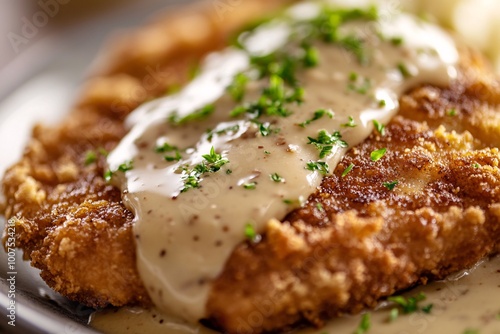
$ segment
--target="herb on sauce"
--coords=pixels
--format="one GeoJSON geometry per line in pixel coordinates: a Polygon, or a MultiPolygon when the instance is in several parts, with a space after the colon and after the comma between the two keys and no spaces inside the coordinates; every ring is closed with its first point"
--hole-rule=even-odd
{"type": "Polygon", "coordinates": [[[318,50],[315,48],[307,45],[303,47],[304,51],[305,55],[304,53],[303,63],[306,68],[314,67],[318,65],[319,61],[319,59],[318,50]]]}
{"type": "Polygon", "coordinates": [[[375,150],[371,152],[370,156],[371,160],[375,162],[376,161],[380,160],[385,154],[387,150],[386,148],[382,148],[382,149],[375,150]]]}
{"type": "Polygon", "coordinates": [[[221,154],[216,153],[214,147],[212,146],[209,154],[202,155],[204,161],[192,167],[193,168],[182,167],[181,170],[183,174],[181,179],[184,183],[184,186],[181,190],[181,192],[185,192],[191,189],[198,188],[200,187],[199,183],[203,175],[209,173],[214,173],[219,171],[223,165],[229,163],[229,160],[223,158],[221,154]]]}
{"type": "Polygon", "coordinates": [[[214,131],[212,130],[207,132],[207,140],[211,142],[213,138],[214,135],[225,135],[229,133],[235,133],[240,130],[238,129],[240,128],[238,124],[224,128],[220,130],[214,131]]]}
{"type": "Polygon", "coordinates": [[[478,168],[481,166],[477,163],[474,163],[473,166],[474,168],[478,168]]]}
{"type": "Polygon", "coordinates": [[[379,133],[382,136],[386,135],[385,134],[385,126],[377,121],[378,120],[373,120],[373,123],[375,128],[379,133]]]}
{"type": "Polygon", "coordinates": [[[354,333],[355,334],[362,334],[367,333],[371,326],[370,313],[365,313],[361,318],[361,320],[358,326],[358,327],[354,333]]]}
{"type": "MultiPolygon", "coordinates": [[[[420,293],[413,297],[408,297],[408,298],[401,296],[396,296],[388,297],[387,300],[393,302],[399,306],[404,314],[409,314],[415,312],[419,310],[423,310],[423,308],[419,308],[418,303],[426,299],[425,293],[420,293]]],[[[429,313],[432,307],[432,306],[427,306],[425,307],[427,311],[424,312],[429,313]]]]}
{"type": "Polygon", "coordinates": [[[161,145],[155,147],[155,152],[158,153],[172,152],[173,151],[177,150],[179,149],[175,146],[170,145],[170,144],[166,142],[161,145]]]}
{"type": "Polygon", "coordinates": [[[409,70],[407,66],[403,63],[399,63],[397,66],[397,67],[399,71],[403,77],[404,78],[408,78],[413,76],[411,72],[409,70]]]}
{"type": "Polygon", "coordinates": [[[249,182],[251,183],[247,183],[243,184],[244,189],[252,190],[256,189],[256,187],[257,183],[255,182],[249,182]]]}
{"type": "Polygon", "coordinates": [[[164,156],[164,159],[168,162],[179,161],[183,158],[182,157],[179,151],[177,149],[174,156],[164,156]]]}
{"type": "Polygon", "coordinates": [[[397,184],[398,186],[399,181],[395,180],[396,181],[388,182],[384,182],[383,185],[385,187],[389,190],[393,190],[396,186],[397,184]]]}
{"type": "Polygon", "coordinates": [[[306,168],[307,170],[314,171],[318,171],[322,174],[328,174],[329,170],[329,167],[327,163],[325,162],[320,161],[316,161],[316,162],[311,161],[307,163],[306,168]]]}
{"type": "Polygon", "coordinates": [[[117,170],[115,171],[113,171],[109,169],[105,171],[103,177],[106,182],[109,182],[111,179],[114,173],[118,171],[124,173],[132,169],[133,169],[133,162],[134,161],[130,160],[119,165],[117,170]]]}
{"type": "Polygon", "coordinates": [[[353,168],[355,166],[352,162],[348,167],[347,166],[341,175],[341,177],[345,177],[353,168]]]}
{"type": "Polygon", "coordinates": [[[340,125],[343,127],[350,127],[352,128],[357,126],[355,122],[353,117],[351,116],[348,117],[348,122],[340,125]]]}
{"type": "Polygon", "coordinates": [[[312,118],[301,123],[296,125],[304,128],[312,122],[317,120],[321,118],[326,115],[328,117],[331,119],[334,115],[333,111],[332,111],[328,109],[320,109],[315,111],[312,118]]]}
{"type": "Polygon", "coordinates": [[[390,37],[390,42],[395,46],[399,46],[403,44],[404,40],[402,37],[392,37],[391,39],[390,37]]]}
{"type": "Polygon", "coordinates": [[[277,183],[285,182],[285,181],[279,174],[275,173],[274,173],[270,175],[271,180],[277,183]]]}
{"type": "Polygon", "coordinates": [[[267,151],[264,151],[265,154],[270,155],[271,153],[272,152],[265,150],[267,151]]]}
{"type": "Polygon", "coordinates": [[[308,144],[314,145],[320,152],[318,157],[323,158],[331,153],[334,145],[344,148],[349,145],[343,140],[341,135],[339,131],[334,132],[333,134],[329,134],[326,130],[319,130],[317,138],[308,137],[309,142],[308,144]]]}
{"type": "Polygon", "coordinates": [[[239,73],[234,77],[233,81],[229,87],[228,86],[227,90],[232,97],[235,102],[241,102],[243,99],[245,94],[245,90],[248,82],[249,81],[249,77],[243,73],[239,73]]]}
{"type": "Polygon", "coordinates": [[[97,154],[93,151],[87,151],[85,155],[84,162],[85,166],[88,166],[93,163],[97,161],[97,154]]]}
{"type": "Polygon", "coordinates": [[[356,92],[360,94],[367,94],[367,93],[371,87],[372,84],[370,79],[368,78],[363,78],[365,79],[358,78],[358,74],[354,75],[351,72],[351,75],[349,79],[350,81],[348,85],[348,89],[354,92],[356,92]]]}
{"type": "Polygon", "coordinates": [[[378,101],[378,105],[381,109],[382,108],[386,106],[386,101],[382,99],[378,101]]]}
{"type": "Polygon", "coordinates": [[[184,124],[188,122],[194,121],[198,121],[206,118],[212,114],[215,110],[215,106],[213,104],[209,104],[197,110],[183,117],[179,117],[177,113],[175,112],[170,115],[167,120],[171,124],[175,126],[183,125],[184,124]]]}
{"type": "Polygon", "coordinates": [[[257,239],[257,234],[253,225],[249,223],[248,223],[245,225],[244,234],[246,238],[247,239],[253,242],[257,239]]]}

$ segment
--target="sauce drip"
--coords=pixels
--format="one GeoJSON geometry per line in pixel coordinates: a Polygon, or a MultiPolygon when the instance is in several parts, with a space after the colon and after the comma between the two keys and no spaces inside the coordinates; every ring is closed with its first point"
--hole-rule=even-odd
{"type": "Polygon", "coordinates": [[[121,188],[125,205],[134,213],[138,271],[153,301],[159,309],[191,321],[203,319],[211,282],[220,274],[233,249],[245,240],[245,234],[263,233],[269,220],[282,218],[306,199],[319,186],[324,175],[331,173],[346,151],[366,139],[373,130],[373,120],[385,125],[398,111],[398,98],[409,87],[424,83],[447,86],[456,76],[455,64],[459,58],[454,41],[438,28],[403,14],[377,21],[355,20],[340,26],[339,34],[362,42],[368,61],[360,59],[358,50],[316,39],[308,42],[317,53],[318,64],[314,67],[297,70],[296,77],[304,91],[303,103],[289,103],[287,117],[264,115],[257,120],[247,115],[231,118],[230,113],[236,106],[259,100],[270,78],[258,78],[250,57],[267,55],[284,48],[292,53],[298,50],[289,47],[295,22],[319,15],[320,6],[311,2],[292,7],[283,18],[262,25],[252,32],[244,33],[240,40],[246,50],[231,48],[207,56],[197,77],[177,94],[152,101],[138,108],[127,120],[131,130],[107,159],[113,174],[113,183],[121,188]],[[238,103],[227,91],[239,73],[245,73],[250,79],[246,86],[243,101],[238,103]],[[202,121],[196,120],[175,125],[168,121],[201,112],[211,114],[202,121]],[[320,139],[323,130],[331,142],[316,145],[309,142],[320,139]],[[313,120],[320,109],[324,112],[320,118],[313,120]]]}

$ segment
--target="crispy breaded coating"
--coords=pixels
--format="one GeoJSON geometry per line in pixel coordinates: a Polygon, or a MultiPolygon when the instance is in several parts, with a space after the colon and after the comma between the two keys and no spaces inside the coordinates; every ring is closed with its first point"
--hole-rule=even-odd
{"type": "MultiPolygon", "coordinates": [[[[214,283],[207,306],[208,323],[227,333],[275,332],[306,323],[321,326],[326,319],[345,313],[356,313],[367,307],[374,307],[380,299],[407,288],[470,266],[483,257],[497,250],[500,237],[500,153],[500,86],[480,56],[463,49],[460,79],[449,87],[416,87],[401,98],[399,115],[386,127],[384,135],[374,132],[365,142],[350,150],[330,177],[325,177],[318,191],[310,196],[305,206],[290,213],[282,222],[272,220],[259,243],[243,243],[235,249],[224,270],[214,283]],[[387,147],[387,153],[375,163],[370,158],[370,152],[387,147]],[[352,163],[353,169],[343,177],[343,172],[352,163]]],[[[174,18],[156,22],[128,37],[135,43],[118,43],[107,56],[108,64],[88,85],[75,109],[55,128],[36,127],[22,160],[8,170],[3,181],[3,191],[7,200],[4,215],[16,221],[17,244],[51,287],[69,298],[94,307],[138,304],[147,306],[151,303],[136,270],[134,241],[132,231],[133,216],[122,204],[120,191],[104,182],[105,152],[111,150],[126,133],[123,121],[127,114],[142,102],[162,94],[172,85],[185,82],[190,66],[208,51],[220,48],[237,28],[260,14],[263,8],[272,9],[285,1],[247,1],[235,7],[226,20],[218,20],[219,12],[193,10],[188,13],[191,24],[205,29],[202,38],[177,33],[183,23],[174,18]],[[93,152],[97,161],[89,161],[89,152],[93,152]]]]}

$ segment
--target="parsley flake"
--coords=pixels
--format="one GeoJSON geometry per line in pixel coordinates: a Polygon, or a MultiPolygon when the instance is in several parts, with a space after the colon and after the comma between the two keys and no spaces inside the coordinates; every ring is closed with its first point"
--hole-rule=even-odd
{"type": "Polygon", "coordinates": [[[328,117],[331,119],[334,115],[333,111],[332,111],[328,109],[320,109],[315,111],[312,118],[296,125],[304,128],[312,122],[317,120],[321,118],[326,115],[328,117]]]}
{"type": "Polygon", "coordinates": [[[279,174],[275,173],[274,173],[270,175],[271,180],[277,183],[285,182],[285,181],[279,174]]]}
{"type": "Polygon", "coordinates": [[[347,166],[341,175],[341,177],[345,177],[353,168],[355,166],[352,162],[348,167],[347,166]]]}
{"type": "Polygon", "coordinates": [[[205,174],[218,172],[225,164],[229,163],[229,160],[223,158],[221,154],[216,153],[214,147],[212,146],[209,154],[202,155],[204,161],[190,168],[186,167],[181,167],[182,175],[181,180],[183,181],[184,185],[180,192],[185,192],[191,189],[200,188],[200,183],[203,175],[205,174]]]}
{"type": "Polygon", "coordinates": [[[335,145],[339,147],[344,148],[348,147],[348,144],[343,140],[341,135],[339,131],[334,132],[333,134],[329,134],[326,130],[319,130],[317,138],[308,137],[309,143],[313,145],[320,151],[319,156],[321,159],[332,153],[333,147],[335,145]]]}
{"type": "Polygon", "coordinates": [[[179,117],[177,113],[175,112],[170,115],[167,120],[171,124],[175,126],[177,126],[185,124],[192,121],[198,121],[206,118],[212,114],[215,110],[215,106],[212,104],[208,104],[200,109],[195,111],[194,112],[182,117],[179,117]]]}
{"type": "Polygon", "coordinates": [[[452,117],[457,115],[457,111],[456,108],[451,108],[451,109],[447,111],[447,115],[451,117],[452,117]]]}
{"type": "Polygon", "coordinates": [[[384,182],[383,185],[385,187],[389,190],[393,190],[396,186],[397,184],[398,186],[399,181],[395,180],[396,181],[388,182],[384,182]]]}
{"type": "Polygon", "coordinates": [[[255,182],[249,182],[251,183],[247,183],[243,184],[244,189],[252,190],[256,189],[256,187],[257,183],[255,182]]]}
{"type": "Polygon", "coordinates": [[[361,318],[361,320],[358,326],[358,327],[354,333],[355,334],[362,334],[367,333],[371,326],[370,313],[365,313],[361,318]]]}
{"type": "Polygon", "coordinates": [[[348,117],[348,122],[340,125],[343,127],[350,127],[352,128],[357,126],[355,122],[353,117],[351,116],[348,117]]]}
{"type": "Polygon", "coordinates": [[[371,152],[370,156],[371,160],[375,162],[376,161],[380,160],[385,154],[387,150],[386,148],[382,148],[382,149],[375,150],[371,152]]]}
{"type": "Polygon", "coordinates": [[[88,166],[93,163],[97,161],[97,154],[93,151],[87,151],[85,155],[84,162],[85,166],[88,166]]]}
{"type": "Polygon", "coordinates": [[[408,78],[413,76],[411,72],[409,70],[407,66],[403,63],[399,63],[397,66],[397,68],[403,77],[404,78],[408,78]]]}
{"type": "Polygon", "coordinates": [[[253,225],[249,223],[248,222],[245,226],[244,233],[245,237],[250,241],[254,242],[257,240],[257,236],[258,236],[253,225]]]}
{"type": "Polygon", "coordinates": [[[386,135],[385,134],[385,126],[377,121],[378,120],[373,120],[373,123],[375,128],[379,133],[382,136],[386,135]]]}
{"type": "Polygon", "coordinates": [[[311,161],[309,162],[308,162],[305,168],[308,170],[313,171],[318,171],[322,174],[324,175],[328,174],[329,170],[329,167],[327,163],[325,162],[320,161],[316,161],[316,162],[311,161]]]}

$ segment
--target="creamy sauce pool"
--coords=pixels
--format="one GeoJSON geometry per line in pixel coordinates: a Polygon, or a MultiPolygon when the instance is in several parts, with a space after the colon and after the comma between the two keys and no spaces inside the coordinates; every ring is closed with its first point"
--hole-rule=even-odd
{"type": "Polygon", "coordinates": [[[373,120],[385,124],[396,114],[400,95],[410,87],[423,83],[446,85],[456,77],[455,65],[459,57],[454,41],[438,28],[403,14],[375,22],[350,22],[339,30],[340,35],[359,37],[370,60],[363,65],[355,54],[336,44],[312,41],[312,47],[317,51],[318,65],[312,68],[296,70],[297,79],[304,91],[304,103],[286,106],[291,113],[288,117],[261,116],[257,123],[246,116],[235,118],[228,115],[239,103],[226,91],[238,73],[244,73],[251,79],[246,87],[243,104],[258,100],[268,80],[255,78],[255,69],[251,67],[250,56],[261,56],[288,47],[294,22],[318,15],[319,6],[307,2],[292,8],[287,14],[289,19],[267,23],[241,39],[247,51],[231,48],[209,55],[204,62],[199,75],[178,94],[150,102],[133,112],[127,121],[132,129],[108,158],[114,184],[122,188],[124,204],[135,214],[134,231],[136,238],[138,270],[152,300],[160,310],[194,322],[203,317],[212,281],[219,275],[232,251],[251,232],[262,233],[270,219],[281,219],[302,202],[319,186],[324,175],[330,173],[349,148],[362,142],[373,130],[373,120]],[[317,138],[323,129],[331,136],[337,131],[345,145],[334,144],[323,157],[315,145],[309,144],[308,137],[317,138]],[[174,125],[166,121],[174,115],[179,118],[206,109],[214,110],[203,122],[195,120],[181,125],[174,125]],[[207,158],[213,148],[212,156],[220,162],[215,171],[196,174],[196,168],[211,165],[207,158]],[[312,119],[317,110],[324,110],[324,116],[302,127],[298,125],[312,119]],[[197,188],[187,186],[190,176],[195,175],[197,188]],[[328,168],[315,170],[307,163],[328,168]]]}
{"type": "MultiPolygon", "coordinates": [[[[484,261],[471,270],[458,273],[445,280],[432,283],[426,286],[422,286],[405,293],[407,297],[414,296],[421,292],[425,293],[426,299],[419,303],[423,306],[433,304],[432,310],[429,314],[418,312],[407,315],[401,315],[394,321],[388,321],[392,305],[388,306],[381,305],[376,311],[371,312],[371,327],[367,333],[374,334],[434,334],[453,333],[462,334],[471,329],[471,333],[490,334],[499,334],[500,322],[500,304],[497,297],[500,292],[500,257],[496,257],[490,260],[484,261]]],[[[157,310],[148,311],[138,308],[123,308],[118,310],[107,310],[99,312],[93,315],[91,325],[106,334],[122,333],[127,334],[158,333],[181,334],[214,334],[216,333],[199,325],[188,324],[176,319],[163,315],[157,310]]],[[[354,333],[360,322],[361,316],[348,316],[331,320],[324,328],[318,329],[296,330],[293,334],[332,334],[336,333],[347,334],[354,333]]]]}

